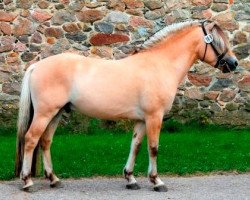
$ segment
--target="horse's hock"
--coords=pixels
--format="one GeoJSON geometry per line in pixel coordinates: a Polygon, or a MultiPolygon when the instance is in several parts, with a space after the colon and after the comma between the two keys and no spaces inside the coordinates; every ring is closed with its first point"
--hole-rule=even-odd
{"type": "Polygon", "coordinates": [[[170,116],[182,120],[198,118],[204,122],[212,121],[216,123],[241,125],[250,124],[250,26],[250,2],[246,0],[237,0],[230,6],[227,0],[204,0],[166,1],[156,0],[152,1],[146,0],[106,0],[89,1],[67,0],[42,1],[32,0],[21,0],[13,1],[5,0],[0,2],[0,122],[4,124],[15,124],[17,119],[13,119],[18,108],[18,102],[22,72],[26,68],[32,63],[46,57],[64,52],[73,52],[89,56],[113,59],[120,59],[134,53],[146,39],[166,25],[189,19],[203,19],[213,17],[226,32],[236,55],[240,63],[240,67],[235,73],[224,74],[212,67],[204,67],[204,63],[197,63],[191,70],[179,88],[175,102],[170,116]]]}

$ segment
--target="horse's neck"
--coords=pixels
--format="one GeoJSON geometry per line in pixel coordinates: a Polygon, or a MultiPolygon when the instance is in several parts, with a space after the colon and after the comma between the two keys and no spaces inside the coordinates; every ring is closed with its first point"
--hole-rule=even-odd
{"type": "Polygon", "coordinates": [[[171,75],[175,76],[179,84],[181,82],[194,62],[198,59],[198,55],[197,48],[200,35],[198,31],[190,29],[189,30],[181,32],[175,35],[174,34],[157,45],[146,51],[141,55],[143,60],[145,58],[155,61],[153,67],[161,67],[163,68],[162,72],[168,73],[174,73],[171,75]]]}

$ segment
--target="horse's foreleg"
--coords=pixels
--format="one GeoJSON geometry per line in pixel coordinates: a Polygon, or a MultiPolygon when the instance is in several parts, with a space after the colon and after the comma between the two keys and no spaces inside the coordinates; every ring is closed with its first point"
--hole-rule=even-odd
{"type": "Polygon", "coordinates": [[[29,129],[26,134],[25,137],[24,156],[22,170],[21,175],[21,179],[25,182],[24,189],[28,188],[33,185],[33,183],[31,179],[31,167],[33,155],[34,150],[37,145],[39,140],[41,136],[45,130],[51,119],[48,115],[41,115],[35,114],[32,122],[29,129]]]}
{"type": "Polygon", "coordinates": [[[44,171],[46,178],[48,178],[49,179],[51,183],[50,182],[51,187],[56,187],[60,182],[59,178],[54,174],[52,165],[51,154],[50,149],[54,133],[56,129],[61,118],[61,113],[59,112],[52,120],[49,124],[42,136],[41,139],[41,145],[43,152],[43,157],[44,171]]]}
{"type": "Polygon", "coordinates": [[[148,168],[149,179],[154,185],[154,190],[163,192],[167,191],[167,189],[165,185],[158,176],[157,171],[157,156],[158,150],[159,136],[162,123],[162,117],[156,115],[156,116],[149,117],[146,121],[146,125],[148,141],[149,162],[149,170],[148,168]]]}
{"type": "Polygon", "coordinates": [[[145,134],[145,123],[143,122],[137,122],[134,128],[134,131],[131,146],[130,152],[126,165],[124,169],[124,175],[128,182],[128,183],[126,186],[127,189],[138,189],[140,188],[137,184],[136,180],[133,175],[133,171],[135,162],[135,159],[139,151],[142,140],[145,134]]]}

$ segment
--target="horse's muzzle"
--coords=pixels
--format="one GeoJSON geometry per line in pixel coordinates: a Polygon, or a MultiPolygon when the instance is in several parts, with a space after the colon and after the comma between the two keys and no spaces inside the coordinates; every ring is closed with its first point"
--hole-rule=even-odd
{"type": "Polygon", "coordinates": [[[219,64],[221,67],[223,73],[228,73],[235,70],[237,68],[238,64],[238,60],[234,57],[233,57],[229,56],[231,57],[226,57],[221,60],[220,60],[219,64]]]}

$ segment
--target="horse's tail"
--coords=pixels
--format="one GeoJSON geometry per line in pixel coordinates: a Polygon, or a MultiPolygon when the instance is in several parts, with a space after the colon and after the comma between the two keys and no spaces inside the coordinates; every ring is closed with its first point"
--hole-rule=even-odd
{"type": "Polygon", "coordinates": [[[32,121],[34,112],[31,98],[30,85],[29,83],[31,74],[35,66],[36,65],[31,65],[26,72],[23,79],[22,83],[22,87],[19,105],[19,113],[17,125],[17,134],[16,153],[15,172],[15,176],[19,176],[21,171],[22,165],[23,160],[24,150],[25,135],[32,121]]]}

